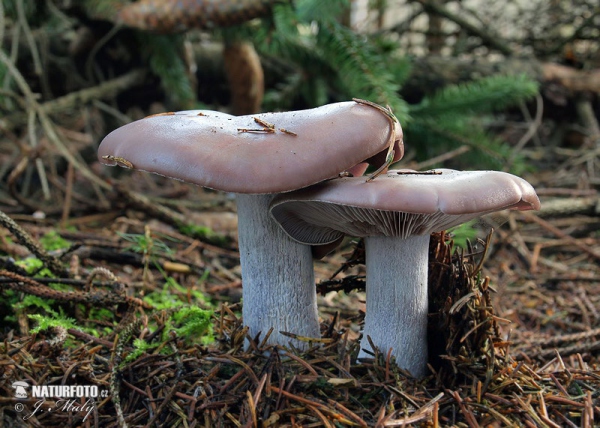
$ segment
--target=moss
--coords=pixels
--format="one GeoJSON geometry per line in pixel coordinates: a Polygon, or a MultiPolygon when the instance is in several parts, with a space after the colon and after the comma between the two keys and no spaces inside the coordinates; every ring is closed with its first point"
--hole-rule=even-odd
{"type": "Polygon", "coordinates": [[[71,247],[71,243],[60,236],[55,230],[51,230],[45,234],[40,238],[40,242],[44,249],[48,251],[54,251],[63,249],[71,247]]]}

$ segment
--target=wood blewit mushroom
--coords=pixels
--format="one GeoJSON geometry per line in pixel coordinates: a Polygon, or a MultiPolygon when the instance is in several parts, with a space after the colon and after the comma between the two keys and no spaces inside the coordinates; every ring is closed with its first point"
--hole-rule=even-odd
{"type": "Polygon", "coordinates": [[[429,236],[433,232],[444,230],[485,214],[505,209],[529,210],[540,208],[540,202],[532,186],[524,180],[508,173],[493,171],[458,171],[442,169],[421,174],[415,171],[389,171],[386,175],[369,182],[360,177],[334,179],[300,190],[276,196],[271,203],[271,215],[291,237],[301,243],[314,245],[333,242],[345,235],[365,238],[366,266],[366,315],[359,357],[367,356],[364,350],[370,348],[367,337],[385,354],[391,349],[398,366],[419,377],[425,373],[427,361],[427,320],[428,306],[427,285],[429,236]]]}
{"type": "MultiPolygon", "coordinates": [[[[402,150],[402,130],[386,111],[361,102],[342,102],[308,110],[234,117],[223,113],[206,111],[192,111],[154,115],[116,129],[103,140],[98,151],[99,158],[104,164],[122,166],[155,173],[217,190],[236,193],[240,258],[243,284],[243,319],[252,337],[273,330],[268,343],[284,345],[291,340],[279,332],[284,331],[307,337],[320,337],[311,248],[290,239],[271,219],[268,210],[273,194],[294,190],[328,179],[369,158],[377,159],[393,145],[400,154],[402,150]]],[[[293,340],[293,345],[303,348],[307,343],[293,340]]]]}

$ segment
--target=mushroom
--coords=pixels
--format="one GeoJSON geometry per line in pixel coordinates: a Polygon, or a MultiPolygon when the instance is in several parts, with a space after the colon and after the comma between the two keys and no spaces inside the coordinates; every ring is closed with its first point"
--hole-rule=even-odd
{"type": "MultiPolygon", "coordinates": [[[[223,113],[204,111],[192,111],[154,115],[116,129],[103,140],[98,151],[99,158],[104,164],[122,166],[155,173],[218,190],[235,193],[238,213],[238,236],[243,284],[243,319],[252,337],[274,330],[268,343],[284,345],[291,341],[281,331],[289,332],[306,337],[320,337],[311,248],[288,238],[269,216],[268,207],[274,194],[301,188],[335,176],[363,160],[388,152],[387,161],[393,157],[388,147],[395,147],[397,156],[402,154],[402,135],[400,125],[387,110],[362,100],[332,104],[308,110],[234,117],[223,113]]],[[[305,342],[293,341],[294,345],[304,348],[305,342]]]]}
{"type": "Polygon", "coordinates": [[[291,238],[303,244],[320,245],[338,240],[345,235],[365,238],[366,264],[366,315],[359,357],[365,357],[369,337],[377,348],[386,353],[391,349],[398,366],[419,377],[425,373],[427,358],[427,316],[428,310],[427,285],[429,236],[432,232],[441,231],[488,213],[506,209],[528,210],[540,208],[540,202],[532,186],[524,180],[508,173],[493,171],[458,171],[441,169],[422,173],[414,171],[389,171],[386,175],[369,182],[359,177],[335,179],[296,191],[276,196],[271,203],[271,215],[291,238]]]}

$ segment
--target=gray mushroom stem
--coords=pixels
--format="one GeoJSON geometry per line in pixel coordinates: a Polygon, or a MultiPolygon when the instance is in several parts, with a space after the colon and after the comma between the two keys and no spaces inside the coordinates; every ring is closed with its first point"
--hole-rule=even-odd
{"type": "Polygon", "coordinates": [[[422,376],[426,373],[427,355],[427,325],[428,303],[427,289],[428,273],[428,256],[429,234],[411,236],[403,240],[397,237],[379,236],[365,237],[367,275],[366,316],[359,358],[370,357],[364,350],[371,350],[371,346],[367,338],[369,336],[374,345],[385,354],[391,349],[391,354],[400,368],[407,370],[414,376],[422,376]]]}
{"type": "Polygon", "coordinates": [[[236,194],[238,216],[238,235],[243,284],[243,316],[244,324],[249,327],[249,333],[253,337],[260,332],[262,338],[273,327],[269,343],[280,344],[290,343],[301,349],[306,348],[307,343],[284,336],[281,331],[293,333],[301,336],[319,338],[320,333],[311,247],[292,240],[274,221],[269,214],[269,206],[273,195],[258,195],[236,194]]]}

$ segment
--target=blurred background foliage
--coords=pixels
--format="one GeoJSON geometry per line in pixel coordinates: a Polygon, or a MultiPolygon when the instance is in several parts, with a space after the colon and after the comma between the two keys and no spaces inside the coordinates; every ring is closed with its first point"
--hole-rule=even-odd
{"type": "MultiPolygon", "coordinates": [[[[496,58],[500,55],[535,55],[534,48],[548,56],[562,56],[564,49],[550,48],[539,37],[534,28],[521,28],[520,38],[487,39],[484,30],[494,37],[497,29],[481,26],[480,45],[474,45],[472,31],[445,29],[437,23],[441,12],[435,9],[455,2],[443,1],[421,1],[276,0],[188,0],[177,2],[147,0],[136,3],[120,0],[3,0],[3,48],[42,99],[51,99],[85,87],[90,87],[138,68],[150,71],[144,82],[117,96],[116,110],[124,112],[136,105],[146,113],[153,102],[159,102],[167,110],[207,108],[238,113],[231,104],[235,85],[261,85],[257,110],[243,113],[309,108],[356,97],[370,100],[391,107],[403,126],[409,159],[418,162],[462,148],[462,153],[443,165],[466,169],[503,169],[519,174],[529,167],[494,125],[513,112],[519,115],[528,110],[527,103],[539,94],[535,76],[502,70],[497,73],[475,74],[459,81],[447,82],[440,78],[432,85],[406,87],[423,70],[415,68],[416,61],[428,55],[442,55],[455,58],[467,55],[496,58]],[[258,54],[257,79],[239,74],[252,67],[238,64],[228,65],[227,47],[242,43],[258,54]],[[364,3],[371,22],[361,27],[354,21],[359,3],[364,3]],[[428,24],[421,30],[415,24],[423,14],[429,18],[428,24]],[[399,10],[404,18],[386,24],[399,10]],[[413,40],[420,31],[422,38],[418,48],[413,40]],[[248,11],[256,18],[242,22],[248,11]],[[238,74],[231,74],[227,67],[236,67],[238,74]]],[[[5,91],[0,94],[2,114],[9,115],[18,107],[8,91],[15,90],[15,82],[2,63],[0,73],[5,91]]],[[[584,18],[590,14],[585,2],[581,2],[580,9],[570,11],[584,18]]],[[[549,9],[550,19],[561,11],[549,9]]],[[[230,57],[241,59],[237,49],[230,57]]],[[[483,7],[490,7],[485,0],[479,0],[483,7]]],[[[515,0],[507,2],[508,6],[521,3],[515,0]]]]}

